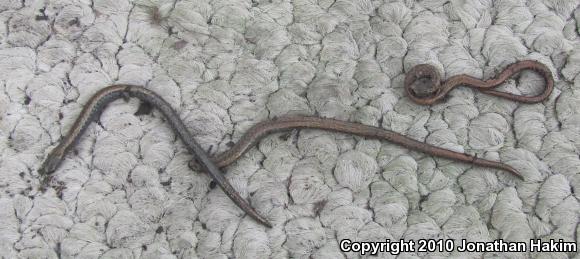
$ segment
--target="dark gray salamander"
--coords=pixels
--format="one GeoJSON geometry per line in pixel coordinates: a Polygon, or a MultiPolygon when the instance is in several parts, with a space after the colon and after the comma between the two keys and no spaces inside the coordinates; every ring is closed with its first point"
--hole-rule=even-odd
{"type": "Polygon", "coordinates": [[[179,116],[164,99],[152,91],[139,86],[129,85],[112,85],[97,92],[87,103],[69,131],[59,144],[49,154],[46,159],[38,170],[40,174],[45,176],[53,173],[64,159],[65,155],[70,149],[80,138],[92,121],[96,119],[107,105],[113,101],[120,98],[134,97],[150,104],[160,110],[178,136],[185,144],[189,152],[193,154],[196,160],[203,170],[208,173],[213,179],[224,191],[231,200],[245,212],[260,223],[268,227],[272,227],[269,221],[257,213],[235,190],[225,178],[220,170],[208,156],[195,140],[181,120],[179,116]]]}

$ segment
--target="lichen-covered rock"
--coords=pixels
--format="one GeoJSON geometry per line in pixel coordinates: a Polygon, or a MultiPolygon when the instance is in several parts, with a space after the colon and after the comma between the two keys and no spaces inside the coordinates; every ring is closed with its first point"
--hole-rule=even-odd
{"type": "MultiPolygon", "coordinates": [[[[517,1],[450,1],[248,0],[30,1],[0,0],[0,258],[364,258],[372,256],[340,251],[340,240],[367,241],[434,239],[481,241],[528,241],[532,239],[578,241],[580,212],[580,111],[580,12],[577,1],[555,0],[517,1]],[[139,85],[156,92],[174,108],[201,147],[213,157],[231,148],[254,124],[286,115],[305,115],[343,120],[386,129],[435,146],[507,164],[519,171],[523,180],[504,171],[433,157],[383,140],[313,129],[295,129],[266,136],[234,163],[221,169],[234,188],[261,214],[273,224],[273,228],[262,227],[235,205],[203,170],[189,168],[188,162],[194,159],[157,109],[132,97],[116,100],[91,121],[85,132],[47,182],[37,171],[43,160],[69,130],[87,102],[97,91],[113,84],[139,85]],[[402,86],[407,72],[416,64],[432,64],[444,80],[463,74],[486,80],[496,77],[508,64],[530,58],[546,65],[555,77],[555,90],[545,102],[527,105],[466,87],[454,88],[441,102],[427,106],[411,102],[402,86]]],[[[533,71],[522,71],[497,89],[518,95],[534,95],[542,92],[545,81],[533,71]]],[[[378,254],[378,258],[400,258],[543,257],[538,253],[464,253],[457,252],[378,254]]],[[[574,253],[552,253],[548,257],[579,257],[574,253]]]]}

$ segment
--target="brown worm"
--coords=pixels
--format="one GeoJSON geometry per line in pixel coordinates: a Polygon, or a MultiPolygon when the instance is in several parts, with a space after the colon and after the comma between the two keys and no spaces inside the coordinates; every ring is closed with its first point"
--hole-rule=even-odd
{"type": "Polygon", "coordinates": [[[407,73],[404,84],[407,95],[410,99],[419,104],[426,105],[430,105],[440,101],[454,88],[460,86],[466,86],[480,90],[484,93],[519,102],[526,103],[536,103],[545,100],[551,93],[554,87],[554,81],[552,73],[544,64],[531,60],[527,60],[514,63],[510,65],[497,76],[496,78],[484,81],[467,75],[461,75],[453,76],[443,83],[440,82],[440,76],[435,67],[427,64],[421,64],[414,67],[407,73]],[[509,78],[523,70],[531,70],[536,72],[544,78],[546,84],[543,92],[535,96],[525,96],[512,94],[505,92],[497,91],[492,89],[502,84],[509,78]],[[427,88],[417,89],[412,86],[417,85],[418,81],[430,87],[427,88]]]}
{"type": "Polygon", "coordinates": [[[257,221],[266,226],[271,227],[271,224],[263,217],[256,212],[238,193],[225,178],[220,170],[212,161],[203,149],[199,146],[178,115],[164,99],[152,91],[142,87],[130,85],[113,85],[102,89],[92,96],[69,131],[64,137],[57,147],[52,150],[38,170],[39,173],[45,177],[55,171],[64,159],[66,154],[75,143],[79,140],[83,133],[93,121],[97,119],[106,106],[111,102],[117,99],[122,98],[134,97],[150,104],[160,110],[178,136],[184,143],[189,152],[193,154],[203,170],[208,173],[234,203],[249,215],[257,221]]]}
{"type": "MultiPolygon", "coordinates": [[[[419,151],[433,156],[440,157],[486,167],[499,169],[507,171],[523,179],[523,176],[510,166],[506,164],[475,157],[467,154],[452,151],[427,144],[410,138],[389,130],[357,123],[317,117],[299,116],[285,116],[273,120],[261,122],[255,125],[251,128],[228,150],[212,158],[212,159],[217,166],[222,168],[231,164],[251,148],[260,140],[269,134],[279,132],[295,129],[316,129],[351,134],[376,139],[388,141],[415,151],[419,151]]],[[[189,165],[193,168],[198,168],[197,163],[192,160],[189,165]]]]}

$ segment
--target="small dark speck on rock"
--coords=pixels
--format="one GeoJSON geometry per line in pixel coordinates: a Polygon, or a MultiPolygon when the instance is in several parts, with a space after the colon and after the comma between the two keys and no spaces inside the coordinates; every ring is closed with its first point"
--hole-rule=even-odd
{"type": "Polygon", "coordinates": [[[286,132],[288,133],[285,133],[279,136],[280,141],[281,140],[286,141],[290,138],[291,135],[291,132],[286,132]]]}
{"type": "Polygon", "coordinates": [[[142,250],[146,251],[147,249],[147,245],[142,245],[142,250]]]}
{"type": "Polygon", "coordinates": [[[187,45],[188,42],[184,40],[180,40],[174,43],[174,48],[175,50],[179,50],[183,48],[187,45]]]}
{"type": "Polygon", "coordinates": [[[38,21],[44,20],[48,20],[48,16],[45,13],[45,8],[41,8],[40,10],[39,8],[40,15],[36,15],[35,20],[38,21]]]}
{"type": "Polygon", "coordinates": [[[158,25],[165,19],[161,13],[159,7],[155,6],[150,9],[149,12],[151,23],[154,24],[158,25]]]}
{"type": "Polygon", "coordinates": [[[70,26],[76,26],[80,24],[79,18],[78,17],[68,22],[69,27],[70,26]]]}
{"type": "Polygon", "coordinates": [[[31,102],[31,98],[29,96],[25,96],[24,103],[26,105],[27,105],[31,102]]]}
{"type": "Polygon", "coordinates": [[[44,15],[36,15],[35,20],[38,21],[43,21],[48,20],[48,16],[44,15]]]}
{"type": "Polygon", "coordinates": [[[164,227],[160,226],[156,229],[156,233],[159,234],[163,232],[163,228],[164,227]]]}
{"type": "Polygon", "coordinates": [[[327,200],[323,200],[318,202],[317,202],[314,204],[313,211],[315,214],[315,215],[319,215],[321,210],[324,208],[327,202],[327,200]]]}
{"type": "Polygon", "coordinates": [[[214,189],[216,186],[216,182],[215,181],[211,181],[209,185],[210,189],[214,189]]]}

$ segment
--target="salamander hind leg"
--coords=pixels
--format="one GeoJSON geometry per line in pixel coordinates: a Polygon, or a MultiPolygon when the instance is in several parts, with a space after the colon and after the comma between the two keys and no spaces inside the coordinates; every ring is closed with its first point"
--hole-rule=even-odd
{"type": "Polygon", "coordinates": [[[142,101],[139,106],[137,110],[134,114],[135,116],[146,115],[150,114],[153,108],[153,106],[148,102],[144,102],[142,101]]]}

